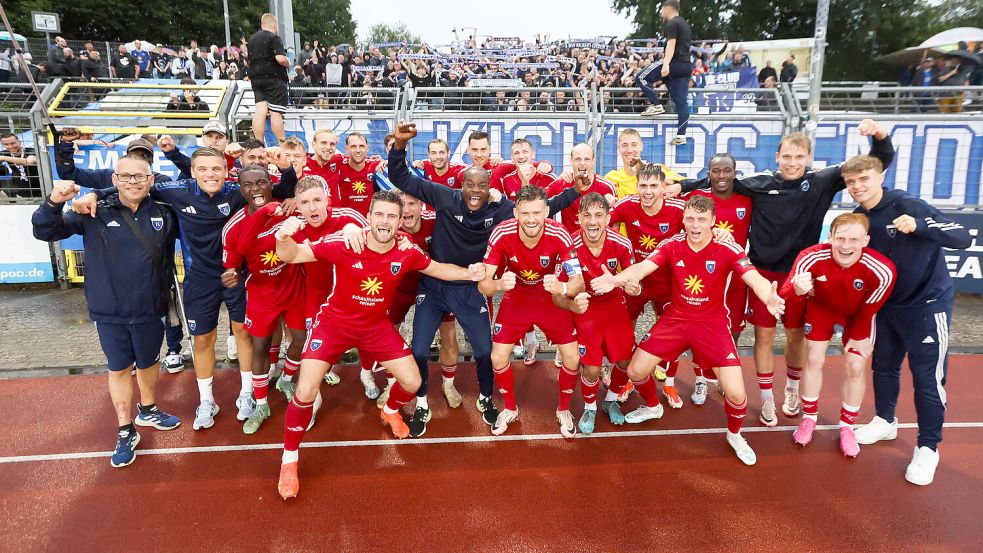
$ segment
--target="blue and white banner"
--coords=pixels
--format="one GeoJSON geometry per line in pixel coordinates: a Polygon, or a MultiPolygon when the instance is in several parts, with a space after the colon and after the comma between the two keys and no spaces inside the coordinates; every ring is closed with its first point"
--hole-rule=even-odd
{"type": "Polygon", "coordinates": [[[36,205],[0,205],[0,236],[4,236],[4,247],[0,249],[0,284],[52,282],[54,278],[50,249],[47,243],[36,240],[33,236],[31,218],[37,207],[36,205]]]}

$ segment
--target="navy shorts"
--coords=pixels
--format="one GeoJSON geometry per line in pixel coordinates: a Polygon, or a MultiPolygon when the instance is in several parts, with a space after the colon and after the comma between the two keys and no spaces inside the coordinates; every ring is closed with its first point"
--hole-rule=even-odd
{"type": "Polygon", "coordinates": [[[246,298],[244,280],[237,287],[229,289],[222,286],[219,280],[192,279],[188,278],[184,282],[183,292],[184,308],[190,334],[194,336],[207,334],[217,328],[220,306],[224,303],[229,313],[230,320],[237,323],[243,323],[245,319],[246,298]]]}
{"type": "Polygon", "coordinates": [[[132,324],[128,324],[97,322],[96,327],[101,346],[107,358],[110,371],[123,371],[134,365],[139,369],[145,369],[153,366],[158,362],[164,336],[164,325],[162,319],[155,319],[148,322],[132,324]]]}

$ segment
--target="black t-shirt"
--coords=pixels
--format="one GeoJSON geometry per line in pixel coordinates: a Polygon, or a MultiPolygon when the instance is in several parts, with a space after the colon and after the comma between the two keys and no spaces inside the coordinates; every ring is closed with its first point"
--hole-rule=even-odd
{"type": "Polygon", "coordinates": [[[138,61],[130,54],[121,55],[117,53],[113,55],[112,64],[117,78],[135,78],[138,65],[138,61]]]}
{"type": "Polygon", "coordinates": [[[692,35],[690,25],[680,16],[678,15],[666,23],[664,30],[665,39],[676,39],[674,54],[673,59],[669,62],[675,62],[690,63],[690,48],[692,35]]]}
{"type": "Polygon", "coordinates": [[[275,79],[286,81],[288,77],[286,68],[282,66],[276,61],[275,56],[280,55],[286,56],[286,52],[282,41],[279,36],[265,30],[260,30],[250,37],[247,44],[248,50],[248,59],[250,74],[253,79],[275,79]]]}

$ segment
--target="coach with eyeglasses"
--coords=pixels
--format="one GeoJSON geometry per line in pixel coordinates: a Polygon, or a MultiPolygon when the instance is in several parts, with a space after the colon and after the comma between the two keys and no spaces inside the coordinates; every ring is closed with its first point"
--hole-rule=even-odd
{"type": "Polygon", "coordinates": [[[180,426],[180,420],[157,407],[154,394],[159,371],[159,359],[164,333],[161,321],[167,314],[177,225],[171,210],[148,197],[154,177],[150,165],[143,156],[128,154],[120,159],[112,178],[116,191],[105,195],[93,217],[62,210],[64,204],[78,193],[80,188],[74,181],[56,181],[52,193],[32,216],[35,238],[49,242],[64,239],[74,234],[82,234],[86,255],[86,277],[84,287],[90,317],[95,323],[101,346],[108,360],[110,394],[119,425],[116,449],[111,458],[112,467],[122,467],[133,462],[140,437],[134,425],[169,431],[180,426]],[[133,391],[130,376],[135,367],[140,397],[137,416],[132,418],[133,391]]]}

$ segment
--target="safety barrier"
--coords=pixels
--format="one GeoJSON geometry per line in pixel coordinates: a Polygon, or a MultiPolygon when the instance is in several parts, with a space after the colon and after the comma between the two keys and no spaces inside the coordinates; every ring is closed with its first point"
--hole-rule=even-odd
{"type": "MultiPolygon", "coordinates": [[[[79,284],[84,282],[85,275],[84,268],[84,250],[64,250],[66,266],[66,273],[65,278],[69,283],[79,284]]],[[[183,261],[183,257],[179,251],[175,255],[175,271],[179,282],[183,283],[185,273],[183,261]]]]}

